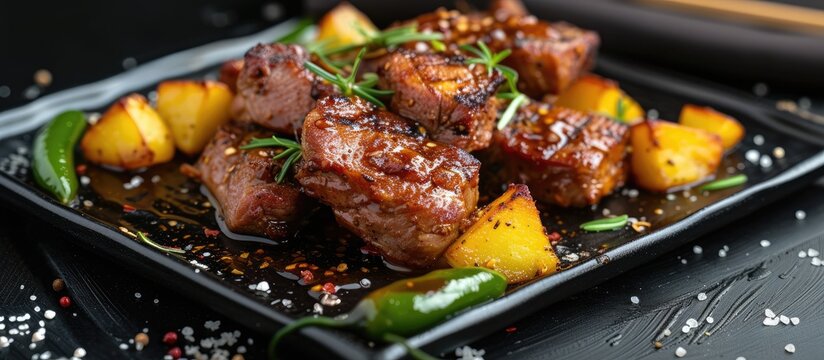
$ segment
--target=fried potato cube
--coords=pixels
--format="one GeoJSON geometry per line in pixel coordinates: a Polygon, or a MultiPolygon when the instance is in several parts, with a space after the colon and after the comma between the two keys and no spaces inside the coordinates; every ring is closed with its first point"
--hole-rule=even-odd
{"type": "Polygon", "coordinates": [[[720,164],[723,154],[723,145],[720,137],[704,130],[692,128],[670,122],[657,120],[648,120],[631,127],[631,143],[632,147],[631,162],[631,167],[635,183],[640,187],[650,191],[663,192],[676,187],[687,186],[701,181],[714,174],[720,164]]]}
{"type": "Polygon", "coordinates": [[[318,29],[316,41],[324,42],[326,47],[331,48],[335,48],[365,42],[367,39],[365,34],[376,33],[378,30],[368,17],[348,2],[342,2],[324,15],[318,23],[318,29]]]}
{"type": "Polygon", "coordinates": [[[445,257],[448,263],[454,267],[478,266],[493,269],[502,273],[510,283],[518,283],[547,275],[557,271],[558,260],[542,225],[539,213],[526,185],[519,184],[510,186],[506,192],[482,210],[473,225],[446,250],[445,257]]]}
{"type": "Polygon", "coordinates": [[[717,111],[709,107],[704,107],[691,104],[686,104],[682,108],[678,122],[682,125],[694,128],[702,129],[717,135],[721,138],[725,151],[734,147],[741,141],[745,134],[745,130],[742,124],[732,117],[717,111]]]}
{"type": "Polygon", "coordinates": [[[155,110],[150,106],[145,97],[138,94],[132,94],[119,100],[109,108],[95,124],[89,127],[82,140],[80,146],[82,152],[87,160],[93,163],[131,170],[166,162],[172,159],[175,151],[174,142],[166,124],[155,110]]]}
{"type": "Polygon", "coordinates": [[[230,109],[233,98],[233,93],[225,83],[210,81],[177,80],[163,82],[158,87],[157,111],[170,128],[175,144],[180,151],[190,156],[198,154],[215,134],[218,128],[230,119],[230,109]]]}
{"type": "Polygon", "coordinates": [[[566,90],[560,94],[554,104],[558,106],[570,108],[581,111],[599,113],[619,120],[626,123],[636,123],[644,118],[645,113],[639,104],[622,90],[615,81],[603,78],[596,75],[589,74],[581,77],[566,90]]]}

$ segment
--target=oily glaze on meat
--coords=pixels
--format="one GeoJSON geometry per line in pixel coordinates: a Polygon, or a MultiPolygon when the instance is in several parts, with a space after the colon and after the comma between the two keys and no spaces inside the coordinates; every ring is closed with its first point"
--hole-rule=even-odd
{"type": "MultiPolygon", "coordinates": [[[[597,49],[600,41],[597,33],[581,29],[566,23],[550,23],[539,20],[532,16],[518,15],[518,10],[502,7],[491,13],[482,13],[462,14],[457,11],[449,11],[442,9],[420,16],[414,20],[421,31],[433,31],[443,33],[449,50],[457,52],[459,46],[465,44],[474,44],[479,40],[485,42],[494,53],[509,49],[513,51],[502,63],[511,66],[519,73],[519,88],[529,96],[539,99],[548,94],[557,94],[566,88],[581,74],[592,67],[597,49]]],[[[428,43],[417,43],[409,47],[417,50],[430,51],[428,43]]]]}
{"type": "Polygon", "coordinates": [[[246,53],[243,66],[237,78],[237,93],[232,108],[233,118],[243,121],[250,121],[280,133],[292,135],[299,129],[305,116],[313,108],[317,98],[327,95],[332,91],[330,87],[323,84],[302,65],[309,60],[309,52],[297,45],[271,44],[259,44],[246,53]]]}
{"type": "Polygon", "coordinates": [[[273,136],[271,132],[263,130],[252,124],[242,124],[233,122],[220,128],[213,139],[206,147],[196,165],[201,180],[208,188],[218,202],[228,228],[234,232],[265,236],[272,239],[279,239],[292,236],[308,212],[315,207],[314,202],[301,193],[299,186],[289,179],[280,184],[276,183],[275,177],[280,170],[284,160],[271,160],[278,150],[273,148],[264,148],[240,151],[239,147],[246,144],[253,138],[264,138],[273,136]]]}
{"type": "Polygon", "coordinates": [[[304,123],[302,140],[303,158],[296,176],[306,193],[331,207],[340,223],[379,251],[387,261],[400,265],[421,268],[432,264],[458,235],[459,226],[475,209],[478,197],[478,175],[480,163],[465,151],[452,146],[428,141],[419,130],[418,125],[360,99],[334,96],[319,100],[316,108],[308,114],[304,123]]]}
{"type": "Polygon", "coordinates": [[[505,179],[522,182],[528,185],[535,199],[564,206],[584,206],[598,203],[602,197],[609,194],[624,183],[628,171],[624,155],[629,136],[628,127],[604,116],[583,113],[538,102],[534,102],[521,108],[515,119],[507,128],[495,134],[494,142],[496,157],[503,169],[505,179]]]}
{"type": "Polygon", "coordinates": [[[495,72],[490,76],[484,66],[469,66],[464,63],[464,58],[460,56],[449,57],[435,54],[421,54],[405,51],[399,51],[390,55],[379,71],[381,87],[395,91],[390,106],[391,110],[407,118],[417,121],[428,130],[428,135],[436,141],[456,146],[468,151],[483,149],[489,145],[497,114],[493,94],[504,79],[499,73],[495,72]]]}

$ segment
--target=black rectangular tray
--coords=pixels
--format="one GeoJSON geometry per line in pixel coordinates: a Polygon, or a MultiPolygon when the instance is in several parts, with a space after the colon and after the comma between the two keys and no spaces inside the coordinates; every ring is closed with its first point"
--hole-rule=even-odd
{"type": "MultiPolygon", "coordinates": [[[[669,196],[641,193],[637,196],[628,191],[609,197],[597,207],[573,210],[543,208],[544,222],[549,231],[569,231],[557,248],[559,255],[576,253],[579,260],[564,259],[562,272],[512,288],[502,298],[464,312],[438,326],[410,339],[411,343],[436,354],[471,341],[572,294],[592,286],[749,213],[801,187],[821,175],[824,168],[824,152],[821,147],[822,137],[804,126],[804,120],[777,111],[760,100],[709,84],[703,84],[601,57],[596,72],[617,81],[647,109],[655,108],[663,119],[675,119],[683,103],[705,104],[740,119],[749,131],[744,143],[726,158],[720,172],[745,172],[751,180],[743,187],[710,193],[675,193],[669,196]],[[630,230],[605,233],[570,235],[578,223],[600,216],[605,207],[612,212],[648,217],[654,228],[641,235],[630,230]],[[743,152],[756,147],[761,153],[770,154],[776,145],[784,148],[787,155],[766,169],[746,161],[743,152]],[[760,146],[752,143],[754,135],[762,135],[766,142],[760,146]],[[663,214],[652,214],[659,207],[663,214]]],[[[243,281],[237,281],[212,263],[209,270],[202,270],[187,260],[163,254],[128,237],[118,228],[145,229],[151,221],[176,219],[187,225],[168,234],[153,232],[156,241],[163,243],[184,232],[197,233],[202,226],[216,228],[213,213],[199,208],[186,212],[180,208],[194,208],[188,201],[203,195],[178,196],[175,188],[197,193],[196,183],[172,175],[182,158],[141,175],[148,180],[156,171],[169,177],[156,186],[146,181],[145,187],[157,191],[148,196],[175,210],[171,216],[145,211],[123,216],[117,201],[103,197],[87,187],[79,194],[101,205],[82,211],[59,204],[34,186],[25,167],[33,131],[58,113],[68,109],[101,111],[119,97],[131,92],[149,93],[159,81],[170,78],[215,76],[216,67],[223,61],[240,56],[256,42],[268,42],[289,30],[295,23],[291,21],[250,37],[222,41],[171,55],[102,81],[44,97],[24,106],[0,114],[0,197],[7,203],[72,233],[78,244],[128,265],[249,326],[271,332],[307,311],[313,301],[303,294],[307,288],[271,270],[243,275],[243,281]],[[248,288],[260,278],[271,282],[272,294],[265,294],[248,288]],[[296,299],[292,308],[271,300],[286,294],[296,299]]],[[[399,359],[404,354],[402,347],[374,345],[348,332],[306,329],[302,338],[293,338],[291,346],[301,346],[301,354],[334,354],[343,358],[399,359]],[[324,346],[305,346],[316,343],[324,346]]],[[[350,237],[345,259],[355,265],[375,270],[369,276],[374,288],[407,275],[387,271],[379,261],[360,253],[355,239],[350,237]]],[[[213,250],[234,253],[253,251],[263,246],[224,239],[214,240],[193,236],[190,244],[214,242],[213,250]]],[[[331,310],[328,314],[341,313],[356,303],[369,289],[343,290],[345,305],[331,310]]],[[[131,174],[108,174],[106,182],[127,183],[131,174]]],[[[322,213],[315,228],[334,226],[322,213]]],[[[338,259],[320,257],[318,261],[333,266],[338,259]]],[[[298,242],[279,246],[292,250],[304,246],[298,242]]],[[[305,237],[320,237],[321,228],[305,237]]],[[[271,268],[282,272],[279,263],[271,268]]]]}

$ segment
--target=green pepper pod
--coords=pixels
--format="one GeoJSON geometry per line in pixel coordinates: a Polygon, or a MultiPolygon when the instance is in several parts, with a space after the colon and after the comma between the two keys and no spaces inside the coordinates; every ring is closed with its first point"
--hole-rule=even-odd
{"type": "Polygon", "coordinates": [[[68,111],[60,114],[53,119],[46,125],[41,130],[35,137],[33,145],[33,159],[32,166],[34,179],[37,184],[63,203],[67,203],[76,197],[78,186],[78,181],[74,164],[74,154],[75,146],[86,127],[85,115],[79,111],[68,111]]]}
{"type": "Polygon", "coordinates": [[[370,294],[365,298],[345,318],[311,317],[302,318],[288,325],[276,333],[271,342],[269,349],[270,357],[275,358],[275,351],[278,344],[285,335],[304,327],[310,326],[358,328],[369,339],[401,344],[406,347],[415,358],[427,358],[426,354],[405,344],[404,338],[421,332],[445,320],[463,309],[503,296],[507,286],[506,277],[490,269],[472,267],[437,270],[416,278],[397,281],[370,294]]]}

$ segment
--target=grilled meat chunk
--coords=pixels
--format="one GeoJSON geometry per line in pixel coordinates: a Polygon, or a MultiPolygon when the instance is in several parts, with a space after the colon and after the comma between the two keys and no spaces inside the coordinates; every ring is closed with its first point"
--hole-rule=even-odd
{"type": "Polygon", "coordinates": [[[237,92],[237,81],[240,74],[243,68],[244,64],[244,59],[235,59],[224,62],[221,67],[219,72],[219,76],[218,80],[223,83],[227,85],[233,92],[237,92]]]}
{"type": "MultiPolygon", "coordinates": [[[[557,94],[566,88],[581,74],[592,67],[600,40],[596,32],[581,29],[566,23],[550,23],[539,20],[532,16],[518,15],[516,10],[497,9],[493,14],[483,13],[462,14],[458,11],[439,10],[420,16],[414,20],[421,31],[429,30],[443,33],[445,37],[444,41],[450,51],[459,51],[458,46],[483,41],[496,53],[510,48],[512,52],[502,63],[512,67],[519,73],[519,88],[529,96],[540,99],[547,94],[557,94]]],[[[429,45],[424,43],[416,43],[408,46],[415,49],[428,51],[429,45]]]]}
{"type": "Polygon", "coordinates": [[[522,107],[509,127],[495,134],[494,143],[497,160],[503,168],[504,179],[510,181],[520,181],[528,185],[535,199],[564,206],[584,206],[598,203],[602,197],[609,194],[624,183],[627,173],[625,150],[629,137],[628,127],[604,116],[584,113],[537,102],[522,107]]]}
{"type": "Polygon", "coordinates": [[[280,170],[284,160],[271,160],[278,150],[265,148],[240,151],[239,147],[246,144],[253,138],[264,138],[273,136],[271,132],[263,130],[252,124],[244,124],[232,122],[220,128],[213,139],[207,146],[195,166],[200,174],[200,179],[208,188],[217,201],[229,229],[235,232],[256,235],[262,235],[272,239],[281,239],[293,235],[305,215],[315,207],[313,200],[302,194],[298,185],[291,180],[276,184],[275,177],[280,170]]]}
{"type": "Polygon", "coordinates": [[[475,209],[478,197],[478,183],[479,161],[459,148],[426,140],[418,125],[360,99],[335,96],[319,100],[315,109],[308,114],[304,123],[302,139],[303,158],[296,175],[305,192],[331,207],[339,223],[366,241],[380,252],[387,261],[400,265],[419,268],[431,265],[458,235],[459,226],[475,209]]]}
{"type": "Polygon", "coordinates": [[[407,118],[417,121],[427,129],[430,137],[436,141],[453,145],[468,151],[486,148],[491,140],[492,131],[497,114],[493,94],[504,79],[499,73],[493,72],[491,77],[483,66],[469,66],[464,63],[464,58],[460,56],[449,57],[435,54],[422,54],[406,51],[399,51],[390,55],[389,59],[379,70],[381,87],[395,91],[391,103],[391,110],[407,118]]]}
{"type": "Polygon", "coordinates": [[[324,84],[303,66],[309,59],[309,54],[301,47],[297,45],[273,44],[259,44],[248,51],[244,58],[244,65],[237,78],[237,93],[233,105],[233,115],[236,120],[250,121],[280,133],[295,135],[295,129],[299,129],[305,116],[314,106],[316,99],[332,92],[332,88],[324,84]]]}

